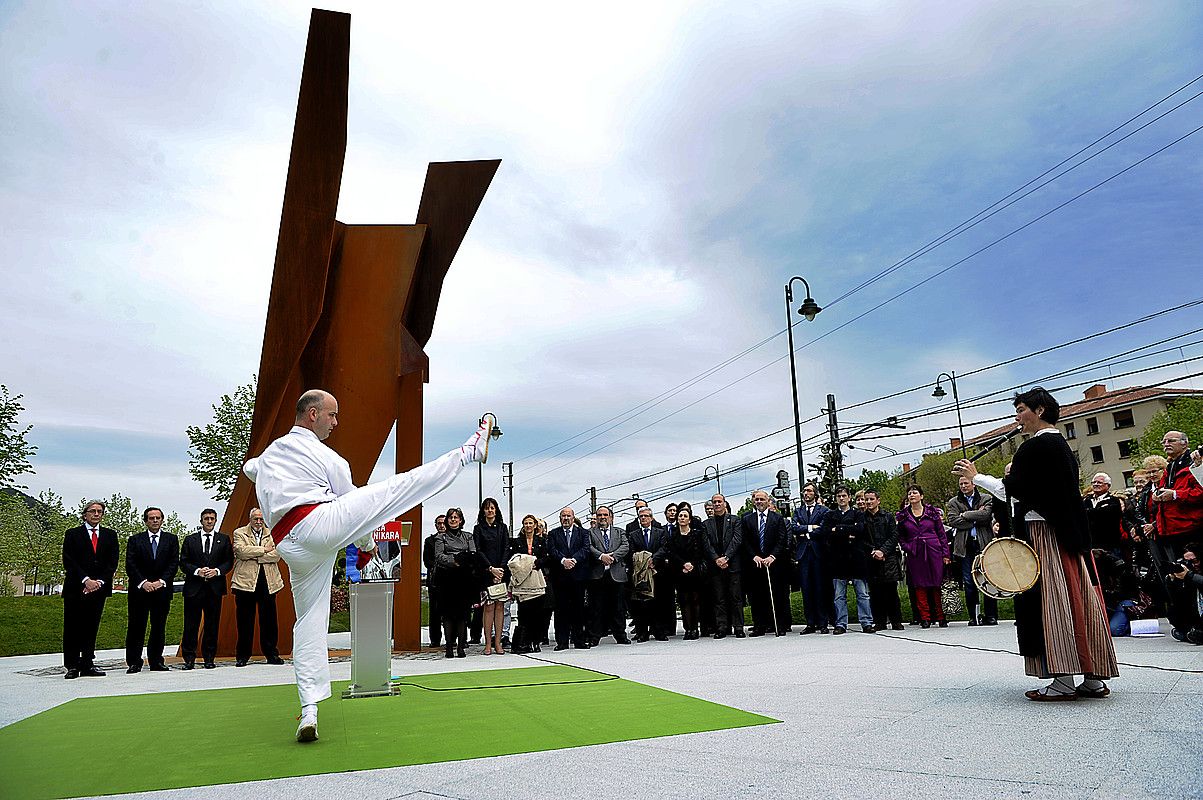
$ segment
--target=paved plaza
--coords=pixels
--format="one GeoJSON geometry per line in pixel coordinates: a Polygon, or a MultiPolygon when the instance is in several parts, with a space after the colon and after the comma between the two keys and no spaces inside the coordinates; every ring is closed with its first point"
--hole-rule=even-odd
{"type": "MultiPolygon", "coordinates": [[[[779,719],[779,724],[475,760],[131,795],[160,798],[454,798],[492,800],[503,797],[594,798],[612,794],[626,798],[894,797],[1157,798],[1203,797],[1203,650],[1162,638],[1115,640],[1122,671],[1110,699],[1048,704],[1028,702],[1022,692],[1040,683],[1024,676],[1010,622],[993,628],[908,629],[876,635],[819,636],[658,642],[539,654],[542,660],[586,667],[779,719]]],[[[103,679],[62,680],[58,654],[0,659],[0,724],[7,724],[80,696],[291,683],[292,667],[254,664],[250,667],[128,675],[116,667],[103,679]]],[[[539,665],[544,662],[517,655],[446,660],[431,652],[393,660],[395,675],[539,665]]],[[[333,664],[334,679],[349,680],[350,663],[333,664]]],[[[120,736],[125,720],[104,720],[109,736],[120,736]]],[[[204,730],[197,720],[178,720],[178,730],[204,730]]],[[[349,634],[331,635],[331,647],[348,647],[349,634]]],[[[120,661],[122,651],[105,651],[97,661],[120,661]]],[[[289,721],[298,712],[291,706],[278,709],[289,721]]],[[[329,729],[315,747],[340,734],[329,729]]]]}

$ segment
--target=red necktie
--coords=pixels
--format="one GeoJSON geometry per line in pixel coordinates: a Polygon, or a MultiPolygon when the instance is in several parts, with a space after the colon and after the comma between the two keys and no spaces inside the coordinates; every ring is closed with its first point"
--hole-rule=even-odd
{"type": "Polygon", "coordinates": [[[91,536],[91,540],[94,553],[96,553],[98,546],[98,535],[95,529],[92,529],[91,536]]]}

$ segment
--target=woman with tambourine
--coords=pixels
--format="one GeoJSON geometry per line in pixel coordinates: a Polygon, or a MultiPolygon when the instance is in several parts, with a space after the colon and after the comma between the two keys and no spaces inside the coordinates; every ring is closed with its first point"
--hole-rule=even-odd
{"type": "Polygon", "coordinates": [[[953,473],[967,478],[999,499],[1014,504],[1013,525],[1016,534],[1030,542],[1040,561],[1040,577],[1032,588],[1014,597],[1019,651],[1024,656],[1027,675],[1053,679],[1050,685],[1025,693],[1033,701],[1072,701],[1081,698],[1104,698],[1111,693],[1104,681],[1119,674],[1090,547],[1088,525],[1080,498],[1078,468],[1072,451],[1056,427],[1061,407],[1048,391],[1038,387],[1015,395],[1016,420],[1027,437],[1015,453],[1009,475],[1003,479],[978,473],[971,460],[957,460],[953,473]],[[1074,675],[1083,674],[1083,683],[1075,685],[1074,675]]]}

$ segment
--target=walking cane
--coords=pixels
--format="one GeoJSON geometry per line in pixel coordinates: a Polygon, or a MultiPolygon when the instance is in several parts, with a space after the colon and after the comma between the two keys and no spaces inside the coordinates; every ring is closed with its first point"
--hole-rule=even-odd
{"type": "Polygon", "coordinates": [[[770,601],[773,618],[775,635],[781,636],[778,625],[778,619],[775,604],[775,600],[771,578],[771,571],[769,567],[765,565],[766,575],[770,596],[770,601]]]}

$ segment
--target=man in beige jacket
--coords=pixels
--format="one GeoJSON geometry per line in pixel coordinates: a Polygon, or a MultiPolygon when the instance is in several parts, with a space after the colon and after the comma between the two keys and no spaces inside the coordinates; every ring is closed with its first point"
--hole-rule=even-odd
{"type": "Polygon", "coordinates": [[[261,649],[269,664],[284,664],[277,651],[278,630],[275,595],[283,586],[283,581],[277,562],[281,559],[259,508],[253,508],[249,514],[249,524],[233,532],[234,565],[231,585],[235,597],[238,634],[236,649],[236,667],[247,666],[251,653],[256,614],[258,609],[261,649]]]}

